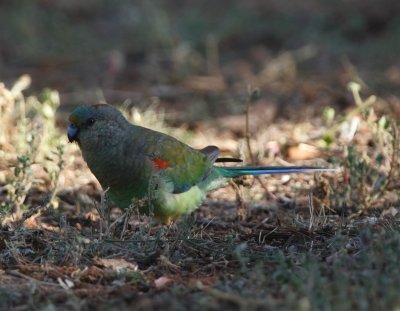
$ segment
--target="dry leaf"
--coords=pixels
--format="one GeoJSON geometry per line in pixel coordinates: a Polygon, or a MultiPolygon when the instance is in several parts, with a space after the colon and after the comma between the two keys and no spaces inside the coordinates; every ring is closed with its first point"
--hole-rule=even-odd
{"type": "Polygon", "coordinates": [[[317,157],[321,154],[320,153],[317,147],[308,144],[302,143],[301,143],[296,146],[292,146],[288,148],[288,157],[292,160],[303,160],[312,159],[317,157]]]}
{"type": "Polygon", "coordinates": [[[389,208],[384,210],[381,214],[382,217],[392,216],[392,217],[396,216],[396,215],[398,212],[398,210],[394,207],[393,206],[389,208]]]}
{"type": "Polygon", "coordinates": [[[194,91],[201,92],[207,92],[211,91],[216,92],[221,92],[225,90],[226,86],[224,79],[222,76],[193,76],[187,78],[185,84],[186,87],[194,91]]]}
{"type": "Polygon", "coordinates": [[[171,278],[165,276],[161,276],[163,277],[160,277],[154,281],[155,285],[155,287],[159,289],[160,288],[165,287],[165,286],[173,281],[171,278]]]}
{"type": "Polygon", "coordinates": [[[58,282],[61,286],[62,287],[66,290],[68,290],[72,288],[73,286],[74,288],[74,284],[71,280],[67,279],[64,280],[59,277],[57,279],[58,282]]]}
{"type": "Polygon", "coordinates": [[[109,268],[117,272],[120,272],[126,270],[130,270],[137,271],[138,267],[136,263],[132,263],[125,260],[126,259],[118,258],[111,259],[101,258],[94,258],[94,263],[99,266],[103,266],[104,267],[109,268]]]}

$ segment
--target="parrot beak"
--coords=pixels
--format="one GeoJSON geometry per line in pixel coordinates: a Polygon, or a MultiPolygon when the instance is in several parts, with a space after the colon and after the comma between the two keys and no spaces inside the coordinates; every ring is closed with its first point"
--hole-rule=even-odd
{"type": "Polygon", "coordinates": [[[68,126],[67,133],[67,137],[68,135],[69,142],[78,141],[77,137],[79,132],[79,127],[77,127],[74,123],[70,123],[68,126]]]}

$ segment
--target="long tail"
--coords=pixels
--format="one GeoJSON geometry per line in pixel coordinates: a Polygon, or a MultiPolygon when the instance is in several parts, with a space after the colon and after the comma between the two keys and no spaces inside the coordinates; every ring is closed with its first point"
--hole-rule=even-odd
{"type": "Polygon", "coordinates": [[[214,168],[220,173],[222,177],[233,178],[231,177],[236,177],[244,175],[252,175],[275,174],[285,174],[296,173],[319,172],[334,172],[339,169],[333,168],[310,167],[306,166],[248,166],[230,167],[226,167],[214,166],[214,168]]]}

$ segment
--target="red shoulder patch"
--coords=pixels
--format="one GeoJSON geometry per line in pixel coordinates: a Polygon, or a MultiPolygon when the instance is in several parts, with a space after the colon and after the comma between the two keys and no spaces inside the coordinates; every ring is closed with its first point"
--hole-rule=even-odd
{"type": "Polygon", "coordinates": [[[167,169],[167,168],[171,167],[170,163],[167,162],[167,161],[160,159],[153,159],[152,162],[156,169],[159,170],[167,169]]]}

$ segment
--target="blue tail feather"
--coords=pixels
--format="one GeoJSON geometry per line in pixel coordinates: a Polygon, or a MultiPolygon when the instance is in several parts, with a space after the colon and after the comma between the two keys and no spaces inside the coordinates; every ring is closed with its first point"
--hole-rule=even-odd
{"type": "Polygon", "coordinates": [[[310,172],[308,173],[317,172],[332,172],[337,171],[337,169],[316,167],[302,166],[241,166],[239,167],[215,167],[220,173],[224,177],[236,177],[244,175],[253,175],[276,174],[304,173],[310,172]]]}

